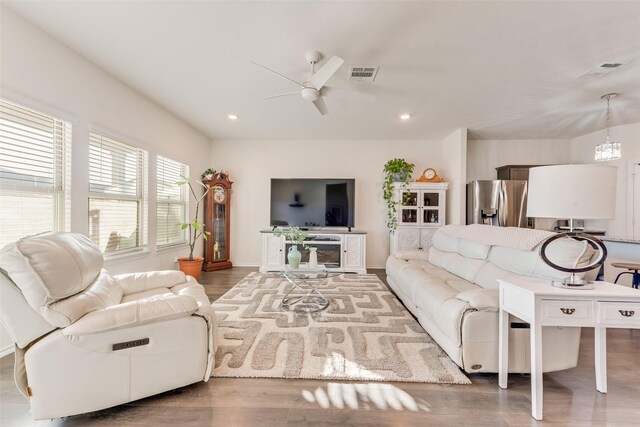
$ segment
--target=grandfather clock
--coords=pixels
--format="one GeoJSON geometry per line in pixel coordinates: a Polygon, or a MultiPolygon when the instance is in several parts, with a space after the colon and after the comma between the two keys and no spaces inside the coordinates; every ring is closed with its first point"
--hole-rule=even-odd
{"type": "Polygon", "coordinates": [[[205,230],[209,231],[211,234],[205,242],[204,261],[202,269],[205,271],[210,271],[231,268],[232,264],[230,260],[230,205],[231,187],[233,183],[228,179],[228,175],[222,172],[217,174],[211,179],[207,180],[203,180],[203,183],[210,186],[211,188],[206,197],[204,213],[205,230]]]}

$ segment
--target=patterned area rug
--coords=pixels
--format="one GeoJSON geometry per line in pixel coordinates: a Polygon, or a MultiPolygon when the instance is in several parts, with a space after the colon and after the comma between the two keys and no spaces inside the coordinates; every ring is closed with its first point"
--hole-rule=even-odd
{"type": "Polygon", "coordinates": [[[280,307],[282,299],[292,286],[286,279],[252,272],[213,304],[219,323],[220,340],[215,359],[214,377],[248,377],[417,382],[432,383],[471,384],[469,380],[378,278],[372,274],[358,275],[348,274],[331,278],[320,290],[331,302],[324,311],[310,314],[291,313],[280,307]]]}

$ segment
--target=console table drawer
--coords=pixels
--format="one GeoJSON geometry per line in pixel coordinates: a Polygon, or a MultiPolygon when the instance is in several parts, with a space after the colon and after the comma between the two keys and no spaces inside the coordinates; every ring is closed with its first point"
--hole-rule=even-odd
{"type": "Polygon", "coordinates": [[[541,300],[541,320],[543,323],[548,322],[565,325],[590,323],[594,321],[594,318],[591,301],[561,300],[541,300]]]}
{"type": "Polygon", "coordinates": [[[612,302],[598,302],[598,323],[605,325],[618,325],[626,327],[640,327],[640,303],[612,302]]]}

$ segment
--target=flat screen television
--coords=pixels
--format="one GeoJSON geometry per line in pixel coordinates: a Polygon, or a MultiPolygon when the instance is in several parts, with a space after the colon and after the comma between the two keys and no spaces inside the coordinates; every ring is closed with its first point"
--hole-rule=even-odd
{"type": "Polygon", "coordinates": [[[354,227],[354,213],[355,179],[271,179],[271,193],[270,226],[296,226],[306,228],[331,227],[354,227]]]}

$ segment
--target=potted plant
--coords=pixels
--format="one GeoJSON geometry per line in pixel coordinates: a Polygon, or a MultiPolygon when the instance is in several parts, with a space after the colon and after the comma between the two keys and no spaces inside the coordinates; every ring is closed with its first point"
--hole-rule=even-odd
{"type": "Polygon", "coordinates": [[[304,249],[308,247],[303,243],[308,236],[308,234],[302,231],[299,227],[292,226],[284,229],[276,228],[274,234],[277,238],[284,235],[286,240],[295,243],[289,249],[287,256],[290,267],[294,269],[300,268],[299,267],[302,255],[297,249],[297,245],[302,245],[304,249]]]}
{"type": "Polygon", "coordinates": [[[188,242],[190,250],[188,257],[178,258],[179,269],[186,274],[193,276],[198,281],[200,277],[200,273],[204,259],[203,257],[194,257],[194,252],[195,246],[199,238],[206,240],[211,233],[205,230],[205,224],[199,218],[200,205],[208,193],[211,189],[211,187],[199,181],[195,181],[204,188],[204,192],[202,196],[198,197],[195,192],[190,179],[185,177],[181,177],[182,179],[175,184],[179,186],[188,185],[190,191],[196,201],[195,208],[195,213],[192,221],[178,224],[182,230],[188,229],[188,242]]]}
{"type": "Polygon", "coordinates": [[[406,161],[403,159],[391,159],[384,166],[384,178],[382,187],[383,195],[387,205],[387,221],[386,225],[391,235],[394,233],[397,227],[397,211],[396,206],[401,203],[393,199],[395,182],[402,182],[402,189],[406,188],[408,180],[413,172],[415,165],[406,161]]]}
{"type": "Polygon", "coordinates": [[[217,172],[218,171],[212,168],[207,168],[201,175],[201,179],[204,180],[209,180],[213,178],[216,174],[217,172]]]}

